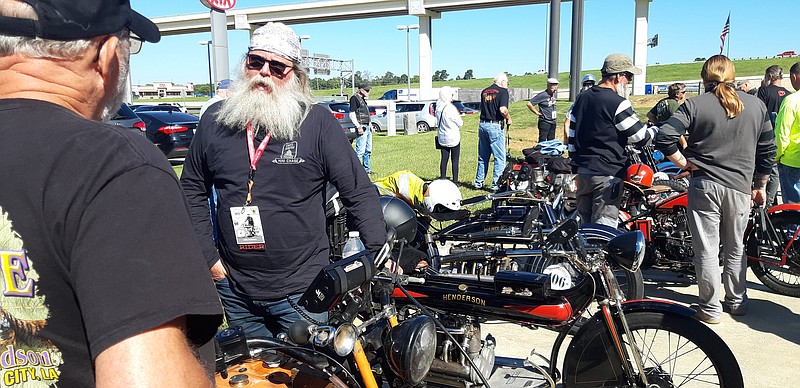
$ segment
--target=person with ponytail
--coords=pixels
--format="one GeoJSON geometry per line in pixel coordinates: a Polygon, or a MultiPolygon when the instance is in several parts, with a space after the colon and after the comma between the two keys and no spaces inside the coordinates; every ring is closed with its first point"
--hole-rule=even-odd
{"type": "Polygon", "coordinates": [[[685,171],[684,175],[691,174],[688,196],[689,227],[692,234],[692,245],[700,300],[696,308],[696,318],[707,323],[719,323],[723,308],[733,315],[744,315],[747,303],[746,286],[746,261],[744,257],[743,235],[752,201],[757,205],[763,205],[766,198],[765,187],[774,162],[776,150],[771,121],[765,105],[757,98],[734,88],[735,68],[730,59],[722,55],[714,55],[706,61],[701,71],[706,93],[689,99],[666,121],[661,125],[655,141],[656,148],[685,171]],[[687,147],[682,150],[677,146],[680,135],[687,137],[687,147]],[[720,277],[726,289],[724,303],[720,302],[720,277]],[[720,243],[723,255],[724,273],[720,274],[719,263],[720,243]]]}

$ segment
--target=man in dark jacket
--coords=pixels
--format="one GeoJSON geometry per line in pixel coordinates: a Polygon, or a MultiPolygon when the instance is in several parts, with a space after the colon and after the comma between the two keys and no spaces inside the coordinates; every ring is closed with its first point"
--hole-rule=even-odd
{"type": "MultiPolygon", "coordinates": [[[[280,23],[269,23],[254,31],[240,75],[232,87],[230,97],[210,107],[201,121],[185,162],[181,182],[190,205],[196,231],[231,326],[242,326],[248,336],[274,336],[301,318],[295,303],[322,267],[329,263],[329,246],[326,234],[325,205],[325,185],[328,181],[336,187],[367,249],[375,254],[385,240],[385,227],[377,193],[336,121],[326,109],[315,104],[309,90],[307,74],[301,67],[299,39],[290,28],[280,23]],[[218,220],[220,241],[214,245],[207,201],[212,185],[216,188],[219,202],[218,220]],[[249,215],[254,224],[246,223],[249,215]]],[[[319,315],[310,315],[317,319],[325,319],[319,315]]]]}
{"type": "Polygon", "coordinates": [[[644,145],[651,141],[654,135],[654,130],[643,126],[627,98],[629,85],[635,74],[641,74],[641,70],[633,66],[631,59],[625,54],[610,54],[605,60],[602,69],[602,79],[598,85],[579,94],[568,117],[570,130],[568,143],[573,171],[578,174],[577,206],[582,222],[597,223],[616,227],[618,223],[619,209],[622,191],[622,178],[625,171],[627,159],[624,148],[627,144],[644,145]]]}

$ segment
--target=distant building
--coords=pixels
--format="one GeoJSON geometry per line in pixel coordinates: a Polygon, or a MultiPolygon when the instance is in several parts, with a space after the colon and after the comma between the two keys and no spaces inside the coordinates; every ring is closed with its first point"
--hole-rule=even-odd
{"type": "Polygon", "coordinates": [[[143,85],[133,85],[132,90],[135,98],[142,99],[178,98],[194,95],[194,86],[191,82],[185,85],[180,85],[169,82],[154,82],[153,84],[143,85]]]}

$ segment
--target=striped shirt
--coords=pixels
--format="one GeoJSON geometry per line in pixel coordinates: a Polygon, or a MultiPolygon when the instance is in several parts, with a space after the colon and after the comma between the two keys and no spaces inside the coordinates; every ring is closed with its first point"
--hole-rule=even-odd
{"type": "Polygon", "coordinates": [[[568,115],[570,122],[569,139],[568,143],[573,169],[580,173],[622,177],[626,168],[627,156],[625,152],[625,146],[630,144],[639,147],[650,143],[655,135],[655,127],[644,127],[632,107],[630,101],[621,97],[612,89],[598,86],[594,86],[579,95],[568,115]]]}

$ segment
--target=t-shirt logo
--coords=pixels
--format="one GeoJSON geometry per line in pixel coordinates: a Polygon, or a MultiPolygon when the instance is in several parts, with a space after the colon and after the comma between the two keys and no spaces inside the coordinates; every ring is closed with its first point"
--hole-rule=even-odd
{"type": "Polygon", "coordinates": [[[284,144],[280,157],[273,159],[273,163],[278,164],[284,165],[293,164],[299,164],[305,162],[305,160],[298,157],[298,146],[296,141],[291,141],[284,144]]]}
{"type": "Polygon", "coordinates": [[[780,97],[784,97],[786,94],[787,93],[783,90],[779,90],[778,92],[778,96],[780,97]]]}
{"type": "Polygon", "coordinates": [[[0,207],[0,265],[2,281],[0,285],[0,374],[2,378],[0,386],[49,386],[57,383],[60,373],[59,366],[63,363],[62,354],[51,341],[41,336],[41,332],[45,327],[50,314],[49,306],[45,302],[45,296],[39,295],[36,286],[40,278],[33,265],[34,258],[30,258],[21,238],[12,228],[12,223],[7,214],[0,207]]]}

